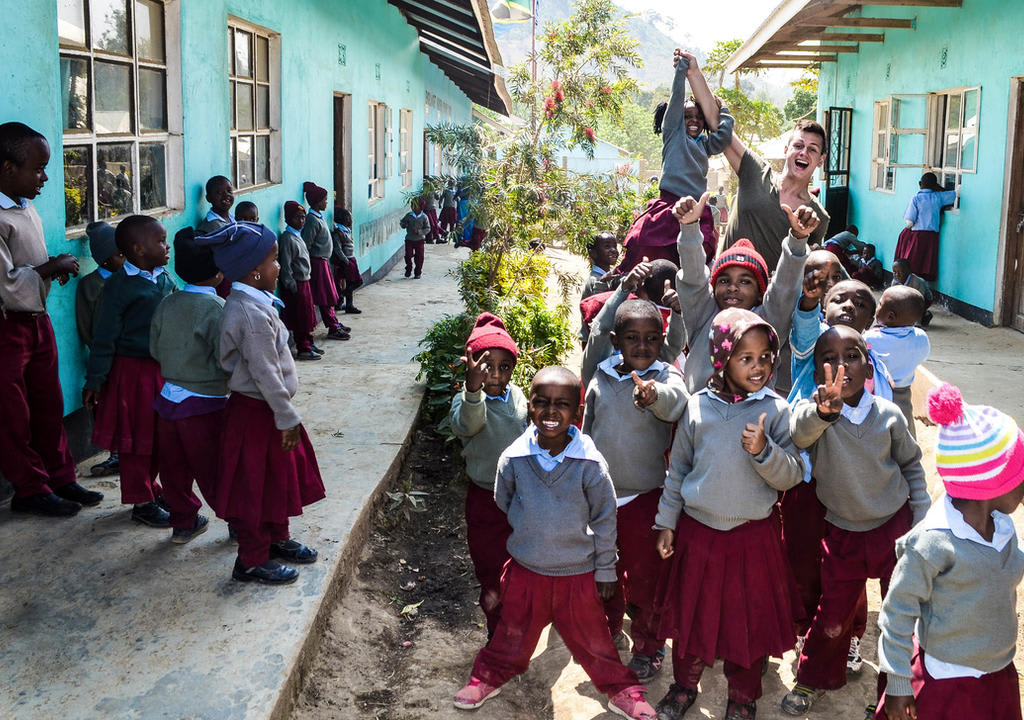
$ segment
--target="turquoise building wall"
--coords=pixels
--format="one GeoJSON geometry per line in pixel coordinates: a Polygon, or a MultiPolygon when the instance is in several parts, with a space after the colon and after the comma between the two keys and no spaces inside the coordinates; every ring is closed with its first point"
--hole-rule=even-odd
{"type": "MultiPolygon", "coordinates": [[[[228,15],[281,34],[281,183],[256,190],[236,192],[236,201],[249,200],[258,205],[262,223],[283,230],[282,207],[288,199],[302,201],[302,181],[311,180],[334,191],[333,97],[336,92],[351,95],[351,198],[360,267],[364,273],[378,271],[403,247],[401,232],[392,233],[380,244],[364,250],[360,230],[364,225],[399,212],[406,204],[403,193],[418,186],[422,179],[425,96],[428,91],[450,106],[454,123],[470,123],[472,103],[419,49],[418,35],[396,8],[381,0],[352,3],[329,0],[178,0],[181,24],[181,88],[168,87],[168,94],[181,91],[183,115],[184,209],[159,216],[170,238],[184,226],[197,224],[209,209],[204,197],[204,184],[211,175],[230,175],[230,117],[228,15]],[[392,113],[392,167],[383,198],[369,206],[365,197],[368,178],[368,102],[386,102],[392,113]],[[412,186],[403,189],[399,166],[400,109],[412,110],[412,186]],[[339,44],[345,46],[345,65],[339,64],[339,44]]],[[[49,181],[35,203],[44,224],[50,254],[70,252],[81,258],[83,274],[94,268],[85,239],[66,239],[63,187],[61,102],[56,0],[38,0],[28,3],[0,0],[5,30],[0,36],[0,122],[19,120],[42,132],[51,143],[49,181]]],[[[79,408],[86,353],[78,339],[74,321],[75,280],[63,287],[54,286],[48,302],[58,344],[66,414],[79,408]]]]}
{"type": "Polygon", "coordinates": [[[916,30],[886,30],[884,43],[861,43],[858,53],[840,53],[838,63],[823,64],[819,79],[819,108],[853,107],[850,186],[851,204],[849,221],[859,226],[862,240],[874,243],[885,266],[890,268],[899,233],[904,226],[903,215],[910,198],[917,192],[921,169],[896,168],[894,195],[870,190],[874,103],[893,94],[925,93],[974,86],[981,86],[977,174],[963,174],[960,211],[943,213],[937,288],[939,292],[987,312],[990,320],[999,279],[996,274],[1002,208],[1008,109],[1012,76],[1024,75],[1024,55],[1020,50],[1020,35],[1024,22],[1024,5],[993,0],[971,0],[959,8],[870,8],[871,17],[906,17],[916,12],[916,30]]]}

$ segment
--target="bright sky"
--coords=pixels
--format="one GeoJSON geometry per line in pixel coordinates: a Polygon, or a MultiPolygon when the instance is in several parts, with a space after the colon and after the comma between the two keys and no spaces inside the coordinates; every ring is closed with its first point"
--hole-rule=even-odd
{"type": "Polygon", "coordinates": [[[630,11],[654,10],[674,21],[678,30],[688,32],[701,40],[701,45],[709,49],[716,41],[737,38],[747,39],[777,4],[779,0],[716,0],[712,2],[691,0],[616,0],[617,4],[630,11]]]}

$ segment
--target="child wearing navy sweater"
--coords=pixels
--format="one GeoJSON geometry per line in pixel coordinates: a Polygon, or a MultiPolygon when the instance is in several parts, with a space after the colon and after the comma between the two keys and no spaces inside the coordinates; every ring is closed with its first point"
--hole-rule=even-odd
{"type": "Polygon", "coordinates": [[[659,672],[664,655],[664,641],[659,635],[653,607],[655,590],[661,563],[653,527],[666,471],[665,455],[670,445],[674,423],[681,417],[688,397],[681,373],[676,367],[658,360],[664,337],[661,313],[653,303],[643,300],[626,300],[615,312],[615,329],[610,336],[617,353],[601,362],[587,389],[582,431],[591,437],[607,463],[616,494],[619,561],[616,568],[618,582],[614,596],[604,604],[613,637],[621,631],[627,604],[630,608],[633,657],[628,665],[643,682],[659,672]]]}
{"type": "Polygon", "coordinates": [[[513,531],[507,543],[511,558],[502,577],[502,613],[495,634],[477,656],[469,683],[455,696],[454,703],[458,709],[475,709],[497,694],[507,681],[525,671],[543,629],[552,622],[568,648],[600,691],[610,696],[608,708],[619,716],[655,720],[654,709],[644,700],[645,688],[639,684],[635,673],[621,663],[607,625],[600,599],[610,597],[615,588],[615,495],[606,464],[590,439],[574,427],[581,413],[579,378],[566,368],[548,367],[538,371],[531,386],[529,405],[531,426],[503,452],[499,460],[495,488],[495,503],[506,514],[513,531]]]}

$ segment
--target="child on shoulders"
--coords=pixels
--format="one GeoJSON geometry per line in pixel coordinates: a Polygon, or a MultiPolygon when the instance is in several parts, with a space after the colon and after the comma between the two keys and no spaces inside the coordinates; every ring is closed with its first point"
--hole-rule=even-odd
{"type": "Polygon", "coordinates": [[[617,498],[616,524],[619,561],[616,567],[618,582],[614,596],[604,604],[613,637],[620,633],[627,604],[632,605],[630,633],[633,653],[629,666],[642,682],[652,678],[660,669],[664,655],[664,640],[659,637],[653,604],[660,563],[653,526],[666,470],[665,455],[670,445],[674,424],[681,417],[688,397],[680,370],[657,359],[663,343],[663,319],[657,307],[647,300],[627,300],[617,308],[611,340],[617,353],[601,362],[587,389],[582,431],[591,437],[607,463],[617,498]]]}
{"type": "Polygon", "coordinates": [[[334,249],[330,231],[323,213],[326,211],[328,191],[312,182],[306,182],[303,187],[309,210],[301,230],[301,237],[306,246],[310,260],[310,286],[313,302],[319,311],[322,321],[328,329],[327,338],[335,340],[349,340],[351,328],[339,323],[335,313],[335,306],[338,302],[338,294],[329,262],[334,249]]]}
{"type": "Polygon", "coordinates": [[[1013,660],[1018,629],[1015,592],[1024,574],[1024,558],[1010,514],[1016,510],[1024,497],[1024,438],[1013,419],[991,407],[965,405],[958,389],[943,383],[928,395],[929,415],[939,426],[936,447],[937,468],[946,491],[918,525],[896,543],[897,563],[880,611],[879,665],[887,677],[887,686],[875,720],[952,720],[968,717],[1021,720],[1019,681],[1013,660]]]}
{"type": "Polygon", "coordinates": [[[462,391],[453,398],[449,415],[452,430],[463,444],[463,456],[469,478],[465,506],[468,547],[476,576],[481,585],[479,604],[486,617],[489,638],[493,635],[500,617],[500,577],[509,555],[505,545],[512,530],[505,514],[494,502],[494,486],[499,456],[523,431],[527,423],[527,400],[523,393],[511,380],[518,356],[518,347],[497,316],[485,312],[479,316],[467,341],[465,354],[466,378],[462,391]]]}
{"type": "Polygon", "coordinates": [[[579,379],[565,367],[545,367],[537,373],[531,386],[529,405],[530,427],[500,455],[494,492],[496,505],[507,515],[512,531],[507,544],[511,558],[502,578],[502,613],[493,638],[477,655],[469,683],[455,696],[454,703],[458,709],[475,709],[497,694],[507,681],[526,670],[542,630],[552,622],[575,659],[581,664],[600,692],[610,695],[609,710],[624,717],[655,720],[654,709],[644,700],[645,688],[639,684],[635,673],[621,663],[607,625],[601,602],[615,591],[615,496],[606,463],[590,439],[572,426],[581,416],[579,379]]]}

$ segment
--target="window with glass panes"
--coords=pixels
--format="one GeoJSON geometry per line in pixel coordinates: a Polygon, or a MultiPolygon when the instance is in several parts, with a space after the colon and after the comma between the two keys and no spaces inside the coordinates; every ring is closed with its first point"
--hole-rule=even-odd
{"type": "Polygon", "coordinates": [[[385,180],[392,175],[391,168],[392,155],[391,148],[391,114],[390,107],[383,103],[371,101],[368,106],[368,200],[372,201],[384,197],[385,193],[385,180]]]}
{"type": "MultiPolygon", "coordinates": [[[[963,173],[977,173],[977,146],[980,112],[980,87],[973,87],[935,93],[930,96],[932,115],[929,130],[929,169],[935,173],[940,184],[948,191],[960,188],[963,173]]],[[[959,205],[959,197],[954,206],[959,205]]]]}
{"type": "Polygon", "coordinates": [[[400,109],[400,171],[403,188],[408,187],[412,184],[412,135],[413,115],[412,110],[406,109],[400,109]]]}
{"type": "Polygon", "coordinates": [[[158,0],[57,0],[65,193],[66,228],[78,228],[93,220],[114,218],[134,213],[156,211],[168,206],[168,168],[169,162],[168,61],[166,3],[158,0]]]}
{"type": "Polygon", "coordinates": [[[276,39],[276,34],[255,27],[229,22],[231,117],[231,152],[232,180],[235,187],[241,189],[273,183],[275,174],[272,170],[272,149],[276,134],[273,129],[274,95],[272,65],[276,39]]]}

